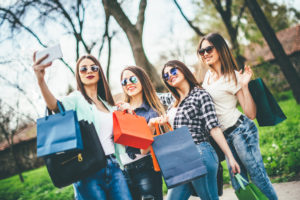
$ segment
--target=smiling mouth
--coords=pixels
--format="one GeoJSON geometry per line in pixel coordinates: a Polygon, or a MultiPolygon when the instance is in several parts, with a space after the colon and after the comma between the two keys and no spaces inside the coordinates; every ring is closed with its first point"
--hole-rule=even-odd
{"type": "Polygon", "coordinates": [[[132,87],[128,87],[127,90],[133,90],[137,87],[130,86],[132,87]]]}
{"type": "Polygon", "coordinates": [[[88,76],[85,78],[92,79],[95,77],[93,76],[88,76]]]}

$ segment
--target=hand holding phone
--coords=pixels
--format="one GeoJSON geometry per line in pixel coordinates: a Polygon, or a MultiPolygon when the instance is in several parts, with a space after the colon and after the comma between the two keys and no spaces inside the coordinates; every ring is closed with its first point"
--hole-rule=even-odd
{"type": "Polygon", "coordinates": [[[36,60],[38,60],[44,56],[48,54],[48,57],[40,63],[42,64],[46,64],[53,61],[53,60],[58,59],[63,57],[61,49],[59,44],[54,46],[53,46],[40,51],[36,52],[36,60]]]}

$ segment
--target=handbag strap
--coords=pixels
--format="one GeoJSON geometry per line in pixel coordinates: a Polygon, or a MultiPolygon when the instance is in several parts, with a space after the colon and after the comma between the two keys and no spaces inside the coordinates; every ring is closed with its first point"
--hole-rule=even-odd
{"type": "MultiPolygon", "coordinates": [[[[62,115],[65,115],[65,110],[63,106],[60,101],[57,100],[57,103],[59,111],[62,115]]],[[[52,110],[51,110],[47,107],[46,106],[45,114],[46,120],[48,117],[49,116],[53,114],[52,110]]]]}
{"type": "Polygon", "coordinates": [[[235,177],[237,181],[243,190],[245,190],[245,186],[243,182],[245,182],[247,185],[248,183],[247,179],[246,181],[239,173],[235,175],[235,177]]]}
{"type": "MultiPolygon", "coordinates": [[[[155,123],[156,134],[158,135],[163,134],[160,132],[162,132],[160,128],[160,125],[157,123],[155,123]]],[[[173,131],[173,129],[169,122],[166,123],[170,131],[173,131]]]]}

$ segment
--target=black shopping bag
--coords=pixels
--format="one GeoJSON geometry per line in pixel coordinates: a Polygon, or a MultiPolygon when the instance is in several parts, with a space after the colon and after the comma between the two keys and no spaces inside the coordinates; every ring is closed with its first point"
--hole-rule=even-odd
{"type": "Polygon", "coordinates": [[[79,123],[82,135],[83,146],[84,148],[83,150],[75,152],[66,152],[58,154],[47,156],[43,158],[45,162],[50,176],[52,181],[55,186],[60,188],[69,185],[82,179],[98,171],[106,166],[106,160],[104,151],[102,147],[97,133],[93,123],[88,123],[87,121],[81,120],[79,123]]]}
{"type": "Polygon", "coordinates": [[[254,101],[255,101],[257,110],[256,118],[258,122],[259,126],[272,126],[277,124],[281,122],[286,119],[286,117],[281,109],[275,99],[266,86],[261,78],[256,78],[258,79],[252,80],[249,83],[249,89],[254,101]]]}
{"type": "Polygon", "coordinates": [[[177,129],[154,137],[154,141],[152,144],[153,150],[157,160],[166,184],[169,189],[185,183],[189,182],[202,176],[206,174],[207,170],[198,151],[190,133],[188,127],[184,126],[177,129]]]}

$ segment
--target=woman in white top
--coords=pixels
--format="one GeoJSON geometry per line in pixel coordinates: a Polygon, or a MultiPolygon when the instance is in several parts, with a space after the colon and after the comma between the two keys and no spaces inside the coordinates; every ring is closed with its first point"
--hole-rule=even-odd
{"type": "MultiPolygon", "coordinates": [[[[198,56],[210,67],[204,78],[203,87],[211,96],[215,105],[217,116],[220,122],[222,131],[223,131],[227,141],[235,158],[238,162],[241,168],[241,175],[246,179],[248,179],[248,174],[256,186],[270,199],[277,199],[276,193],[269,179],[265,169],[259,147],[258,134],[257,128],[252,120],[256,117],[256,107],[248,88],[248,84],[251,79],[252,73],[250,66],[245,66],[244,73],[241,71],[237,71],[238,69],[236,62],[232,55],[228,46],[222,36],[216,33],[212,33],[204,37],[203,37],[199,44],[197,52],[198,56]],[[245,114],[243,114],[236,108],[237,100],[238,100],[245,114]]],[[[237,191],[240,187],[229,169],[231,177],[232,185],[237,191]]]]}
{"type": "MultiPolygon", "coordinates": [[[[113,125],[112,114],[114,103],[109,87],[99,62],[94,56],[91,55],[81,56],[77,62],[76,69],[77,91],[75,91],[61,100],[63,105],[66,110],[75,110],[77,114],[78,120],[86,120],[94,124],[101,143],[106,156],[107,166],[101,169],[97,172],[73,184],[75,192],[75,198],[78,200],[86,199],[113,200],[130,200],[132,199],[125,179],[115,157],[115,147],[112,139],[113,131],[113,125]]],[[[43,60],[45,60],[47,56],[46,56],[36,61],[34,53],[33,60],[33,67],[40,89],[48,108],[51,110],[57,110],[57,100],[48,88],[44,78],[46,68],[50,67],[52,63],[42,64],[43,60]]]]}

